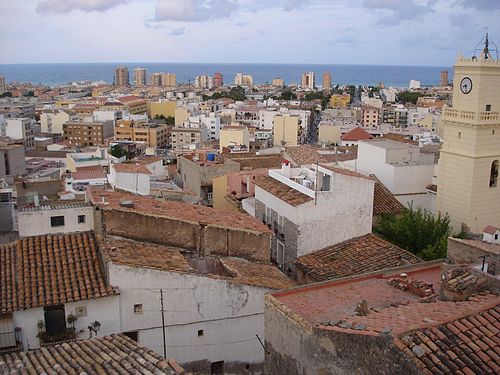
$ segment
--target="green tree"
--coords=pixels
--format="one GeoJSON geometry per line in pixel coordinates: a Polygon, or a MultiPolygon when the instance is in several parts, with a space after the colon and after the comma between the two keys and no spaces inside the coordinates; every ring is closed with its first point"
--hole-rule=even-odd
{"type": "Polygon", "coordinates": [[[297,98],[296,94],[289,89],[286,89],[281,92],[280,100],[296,100],[297,98]]]}
{"type": "Polygon", "coordinates": [[[398,101],[405,103],[411,103],[415,104],[417,101],[419,97],[423,96],[423,94],[416,92],[404,91],[398,94],[398,101]]]}
{"type": "Polygon", "coordinates": [[[0,97],[12,97],[12,92],[8,91],[7,91],[2,94],[0,94],[0,97]]]}
{"type": "Polygon", "coordinates": [[[110,151],[111,155],[117,158],[122,158],[120,157],[126,156],[126,151],[118,144],[116,144],[112,146],[110,151]]]}
{"type": "Polygon", "coordinates": [[[451,233],[450,221],[448,216],[434,215],[428,211],[420,208],[414,209],[410,206],[408,210],[399,215],[388,214],[384,214],[374,227],[374,231],[390,242],[409,251],[425,260],[429,260],[438,259],[446,257],[447,247],[447,240],[451,233]]]}
{"type": "Polygon", "coordinates": [[[175,123],[175,117],[171,116],[167,116],[166,119],[166,124],[169,125],[174,125],[175,123]]]}
{"type": "Polygon", "coordinates": [[[26,97],[33,97],[35,96],[34,92],[30,90],[31,91],[29,91],[22,96],[26,97]]]}

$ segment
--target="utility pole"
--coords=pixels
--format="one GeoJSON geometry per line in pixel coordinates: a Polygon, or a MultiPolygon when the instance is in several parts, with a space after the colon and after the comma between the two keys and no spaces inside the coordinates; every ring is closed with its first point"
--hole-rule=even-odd
{"type": "Polygon", "coordinates": [[[161,308],[162,324],[163,344],[163,355],[166,360],[166,340],[165,327],[164,308],[164,304],[163,289],[160,289],[160,296],[161,308]]]}

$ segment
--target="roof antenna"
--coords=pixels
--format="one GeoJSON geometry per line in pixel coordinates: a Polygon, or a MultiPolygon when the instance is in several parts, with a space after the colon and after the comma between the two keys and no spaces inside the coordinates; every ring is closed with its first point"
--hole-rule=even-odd
{"type": "Polygon", "coordinates": [[[490,40],[488,32],[488,27],[485,27],[486,31],[485,38],[480,41],[476,46],[474,52],[473,60],[477,60],[476,53],[480,52],[479,55],[485,60],[498,60],[498,48],[495,43],[490,40]],[[493,51],[495,54],[495,59],[492,55],[493,51]]]}

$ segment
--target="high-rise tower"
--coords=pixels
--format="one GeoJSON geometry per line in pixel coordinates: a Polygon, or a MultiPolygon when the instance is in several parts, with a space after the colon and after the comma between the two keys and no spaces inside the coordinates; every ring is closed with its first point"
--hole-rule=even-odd
{"type": "Polygon", "coordinates": [[[480,54],[471,58],[459,57],[454,67],[453,106],[444,108],[442,117],[443,141],[439,163],[437,202],[437,211],[443,213],[448,213],[455,231],[460,231],[462,226],[474,233],[481,233],[484,227],[488,225],[500,226],[500,187],[499,174],[500,152],[500,63],[497,51],[490,49],[490,44],[487,34],[484,43],[484,49],[479,50],[480,54]]]}
{"type": "Polygon", "coordinates": [[[115,68],[115,78],[114,82],[115,86],[119,87],[122,86],[129,86],[129,75],[128,68],[124,66],[119,66],[115,68]]]}
{"type": "Polygon", "coordinates": [[[138,67],[134,69],[134,73],[135,85],[138,87],[142,87],[146,86],[146,70],[147,69],[138,67]]]}

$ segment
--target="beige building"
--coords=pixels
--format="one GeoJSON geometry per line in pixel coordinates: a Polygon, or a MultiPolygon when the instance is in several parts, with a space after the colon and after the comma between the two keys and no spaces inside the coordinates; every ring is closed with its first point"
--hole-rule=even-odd
{"type": "Polygon", "coordinates": [[[173,149],[191,145],[201,145],[204,139],[203,129],[198,128],[173,127],[170,131],[170,141],[173,149]]]}
{"type": "Polygon", "coordinates": [[[381,112],[379,108],[370,106],[363,106],[362,109],[362,119],[361,117],[363,127],[374,127],[380,124],[380,116],[381,112]]]}
{"type": "Polygon", "coordinates": [[[327,72],[324,72],[322,78],[322,88],[323,90],[327,90],[331,89],[331,74],[327,72]]]}
{"type": "Polygon", "coordinates": [[[219,144],[220,152],[223,152],[224,148],[228,148],[234,151],[240,151],[249,150],[249,129],[245,126],[240,126],[232,125],[223,127],[220,131],[220,135],[219,144]]]}
{"type": "Polygon", "coordinates": [[[190,115],[188,110],[186,109],[188,108],[180,107],[182,108],[177,108],[174,110],[175,124],[176,127],[182,126],[183,123],[188,121],[190,115]]]}
{"type": "Polygon", "coordinates": [[[332,108],[343,107],[345,108],[349,106],[350,102],[350,95],[348,94],[333,94],[330,99],[329,106],[332,108]]]}
{"type": "Polygon", "coordinates": [[[175,117],[175,111],[177,107],[177,101],[165,101],[163,102],[147,102],[148,114],[149,117],[154,119],[155,118],[163,115],[165,117],[175,117]]]}
{"type": "Polygon", "coordinates": [[[161,86],[166,87],[175,87],[176,85],[176,76],[175,74],[167,73],[162,73],[161,76],[161,86]]]}
{"type": "Polygon", "coordinates": [[[115,75],[114,80],[115,78],[114,84],[119,87],[124,86],[129,86],[129,75],[128,68],[124,66],[117,66],[115,70],[115,75]]]}
{"type": "Polygon", "coordinates": [[[284,85],[284,80],[280,78],[274,78],[272,82],[272,86],[277,87],[283,87],[284,85]]]}
{"type": "Polygon", "coordinates": [[[499,179],[500,143],[500,61],[493,59],[486,50],[478,58],[469,58],[459,57],[454,67],[453,106],[444,108],[442,117],[443,141],[439,163],[437,199],[437,210],[443,214],[448,213],[455,231],[460,231],[462,226],[474,233],[480,233],[488,225],[500,226],[500,183],[499,179]]]}
{"type": "Polygon", "coordinates": [[[299,144],[300,131],[299,120],[299,116],[295,115],[290,115],[286,114],[284,115],[277,115],[274,117],[273,130],[273,141],[275,146],[294,146],[299,144]]]}
{"type": "Polygon", "coordinates": [[[63,126],[65,122],[77,120],[77,116],[75,112],[68,110],[48,110],[41,113],[40,117],[41,129],[41,133],[52,134],[63,134],[63,126]]]}
{"type": "Polygon", "coordinates": [[[132,95],[128,95],[130,96],[123,96],[118,98],[118,101],[128,110],[130,114],[143,114],[147,113],[147,104],[146,100],[140,97],[132,95]]]}
{"type": "Polygon", "coordinates": [[[239,73],[237,73],[234,81],[235,85],[250,87],[254,86],[253,85],[253,77],[250,75],[239,73]]]}
{"type": "Polygon", "coordinates": [[[333,125],[333,123],[324,122],[320,124],[319,129],[319,142],[323,144],[339,144],[341,135],[340,127],[333,125]]]}
{"type": "Polygon", "coordinates": [[[146,76],[146,70],[147,69],[138,67],[134,69],[135,86],[138,87],[143,87],[147,85],[146,76]]]}
{"type": "Polygon", "coordinates": [[[313,72],[305,72],[307,73],[303,73],[301,79],[301,88],[305,88],[314,89],[315,87],[315,73],[313,72]]]}
{"type": "Polygon", "coordinates": [[[0,75],[0,94],[4,94],[6,90],[6,88],[5,77],[2,75],[0,75]]]}
{"type": "Polygon", "coordinates": [[[161,81],[162,73],[157,72],[150,74],[150,85],[155,86],[161,86],[161,81]]]}
{"type": "Polygon", "coordinates": [[[115,127],[115,141],[124,141],[145,142],[149,147],[156,148],[166,147],[169,139],[169,128],[167,125],[147,124],[125,120],[118,120],[115,127]]]}
{"type": "Polygon", "coordinates": [[[82,146],[80,147],[101,145],[105,144],[105,139],[113,137],[113,121],[108,121],[104,122],[66,122],[63,126],[63,136],[65,140],[67,140],[70,146],[82,146]]]}

